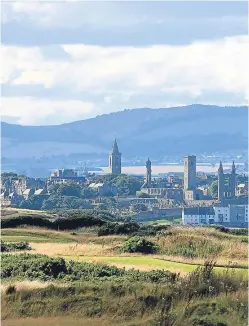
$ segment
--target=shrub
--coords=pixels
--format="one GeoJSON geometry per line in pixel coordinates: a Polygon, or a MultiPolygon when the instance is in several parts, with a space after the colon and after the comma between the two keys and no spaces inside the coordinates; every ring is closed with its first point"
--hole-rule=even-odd
{"type": "Polygon", "coordinates": [[[247,228],[231,229],[225,227],[223,226],[217,225],[213,227],[220,232],[227,233],[235,235],[243,235],[247,236],[248,234],[248,230],[247,228]]]}
{"type": "Polygon", "coordinates": [[[137,270],[129,270],[127,271],[123,268],[119,268],[102,264],[97,264],[82,262],[71,261],[66,263],[64,259],[58,258],[53,258],[42,255],[21,254],[15,255],[4,254],[2,257],[2,263],[1,278],[3,279],[17,277],[20,279],[28,279],[33,280],[38,279],[43,281],[57,279],[67,281],[101,280],[114,279],[133,281],[146,281],[154,283],[163,282],[174,282],[176,279],[176,274],[163,270],[159,271],[141,272],[137,270]]]}
{"type": "Polygon", "coordinates": [[[138,236],[135,236],[125,241],[122,248],[124,252],[134,253],[136,252],[148,254],[155,253],[157,250],[158,249],[156,245],[152,242],[138,236]]]}
{"type": "Polygon", "coordinates": [[[167,231],[169,228],[169,226],[163,225],[142,225],[136,233],[136,235],[143,236],[155,236],[159,233],[164,232],[162,231],[167,231]]]}
{"type": "Polygon", "coordinates": [[[16,293],[16,287],[13,285],[9,285],[6,289],[5,291],[6,295],[10,295],[16,293]]]}
{"type": "Polygon", "coordinates": [[[24,242],[10,243],[6,243],[2,241],[1,242],[1,252],[6,252],[22,250],[31,250],[31,247],[30,247],[28,242],[24,242]]]}
{"type": "Polygon", "coordinates": [[[108,222],[100,227],[98,231],[98,236],[110,235],[115,234],[132,234],[138,231],[140,227],[139,226],[138,224],[134,222],[126,223],[118,223],[108,222]]]}
{"type": "Polygon", "coordinates": [[[6,218],[1,221],[2,228],[8,228],[17,227],[21,225],[26,225],[35,226],[46,227],[50,229],[61,230],[66,230],[75,229],[81,227],[100,226],[106,223],[107,221],[114,220],[114,216],[107,212],[92,210],[70,210],[57,212],[57,218],[50,219],[42,216],[38,214],[26,215],[20,215],[14,218],[6,218]]]}

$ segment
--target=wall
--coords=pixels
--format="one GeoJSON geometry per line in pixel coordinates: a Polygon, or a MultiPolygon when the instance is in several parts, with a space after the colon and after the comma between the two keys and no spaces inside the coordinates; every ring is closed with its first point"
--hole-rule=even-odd
{"type": "Polygon", "coordinates": [[[182,214],[182,209],[180,208],[174,208],[172,209],[156,209],[152,211],[142,212],[138,213],[133,216],[136,220],[156,220],[156,219],[164,217],[169,218],[175,217],[176,218],[181,218],[182,214]]]}

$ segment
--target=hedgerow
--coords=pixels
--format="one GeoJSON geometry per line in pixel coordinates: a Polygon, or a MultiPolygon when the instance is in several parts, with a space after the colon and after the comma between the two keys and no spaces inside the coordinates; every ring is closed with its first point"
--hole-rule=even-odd
{"type": "Polygon", "coordinates": [[[123,252],[134,253],[138,252],[139,253],[150,254],[155,253],[158,249],[158,248],[154,243],[150,241],[145,239],[138,236],[137,236],[130,238],[123,243],[122,250],[123,252]]]}
{"type": "Polygon", "coordinates": [[[31,250],[31,247],[30,247],[28,242],[24,242],[8,243],[1,241],[1,252],[19,251],[24,250],[31,250]]]}
{"type": "Polygon", "coordinates": [[[107,279],[111,279],[124,278],[131,281],[134,280],[140,281],[161,282],[168,282],[176,279],[176,274],[168,271],[159,271],[141,272],[137,270],[127,270],[102,264],[97,264],[71,261],[67,262],[62,258],[52,258],[47,256],[36,254],[27,254],[22,254],[17,255],[3,254],[2,257],[2,261],[1,278],[4,279],[13,278],[34,280],[37,279],[44,281],[56,279],[58,280],[71,281],[78,281],[100,279],[104,280],[107,279]]]}

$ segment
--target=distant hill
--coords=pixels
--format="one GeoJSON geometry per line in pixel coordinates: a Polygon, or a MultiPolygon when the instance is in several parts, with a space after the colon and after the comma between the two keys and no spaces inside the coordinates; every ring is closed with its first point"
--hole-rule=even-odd
{"type": "Polygon", "coordinates": [[[247,148],[248,110],[247,106],[235,107],[223,107],[197,104],[183,107],[152,109],[147,108],[126,110],[119,112],[99,116],[90,119],[52,126],[23,126],[1,122],[2,134],[2,157],[10,158],[58,155],[62,154],[67,155],[75,153],[98,153],[105,156],[111,148],[113,139],[116,133],[120,150],[125,158],[141,155],[148,155],[152,157],[164,155],[181,155],[200,152],[223,151],[247,148]]]}

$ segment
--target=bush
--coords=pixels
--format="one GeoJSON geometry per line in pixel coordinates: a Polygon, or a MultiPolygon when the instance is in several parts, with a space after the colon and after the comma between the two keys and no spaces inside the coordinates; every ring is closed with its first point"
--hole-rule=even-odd
{"type": "Polygon", "coordinates": [[[1,242],[1,252],[6,252],[22,250],[31,250],[31,247],[30,247],[28,242],[24,242],[10,243],[6,243],[2,241],[1,242]]]}
{"type": "Polygon", "coordinates": [[[15,255],[4,254],[2,257],[2,261],[1,278],[4,279],[10,278],[27,279],[33,280],[38,279],[44,281],[56,279],[67,281],[72,281],[97,280],[115,279],[133,281],[148,281],[153,283],[173,281],[176,280],[176,274],[163,270],[159,271],[141,272],[137,270],[129,270],[127,271],[123,268],[118,268],[114,266],[109,266],[102,264],[97,264],[82,262],[77,262],[73,261],[67,262],[63,259],[59,258],[53,258],[42,255],[23,254],[15,255]]]}
{"type": "MultiPolygon", "coordinates": [[[[141,225],[136,235],[143,236],[155,236],[163,231],[167,231],[169,228],[169,226],[163,225],[141,225]]],[[[165,235],[165,232],[164,233],[165,235]]]]}
{"type": "Polygon", "coordinates": [[[124,252],[134,253],[136,252],[148,254],[151,254],[156,252],[158,248],[157,247],[154,243],[143,238],[136,236],[125,241],[122,248],[124,252]]]}
{"type": "Polygon", "coordinates": [[[223,226],[217,225],[213,227],[220,232],[227,233],[235,235],[243,235],[247,236],[248,234],[248,230],[247,228],[231,229],[225,227],[223,226]]]}
{"type": "Polygon", "coordinates": [[[10,295],[16,293],[16,287],[14,285],[10,285],[6,288],[5,293],[6,295],[10,295]]]}
{"type": "Polygon", "coordinates": [[[65,230],[75,229],[81,227],[100,226],[106,223],[106,222],[114,219],[113,215],[107,212],[92,210],[75,210],[66,210],[57,212],[57,218],[50,219],[42,216],[38,214],[26,215],[20,215],[14,218],[12,217],[2,219],[1,224],[2,228],[10,228],[17,227],[21,225],[25,225],[45,227],[49,229],[53,229],[58,230],[58,229],[65,230]]]}
{"type": "Polygon", "coordinates": [[[98,231],[98,236],[110,235],[117,234],[132,234],[138,231],[140,227],[137,223],[132,222],[128,223],[118,223],[108,222],[100,227],[98,231]]]}
{"type": "Polygon", "coordinates": [[[111,235],[115,234],[117,235],[121,234],[125,234],[141,236],[153,236],[157,235],[158,232],[169,229],[168,228],[168,226],[162,225],[139,225],[138,223],[134,222],[116,223],[118,222],[108,222],[100,227],[98,231],[98,236],[111,235]]]}

